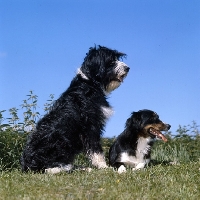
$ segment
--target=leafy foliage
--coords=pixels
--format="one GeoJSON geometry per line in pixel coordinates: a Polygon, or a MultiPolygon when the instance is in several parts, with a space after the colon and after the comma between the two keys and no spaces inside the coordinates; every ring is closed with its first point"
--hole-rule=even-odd
{"type": "Polygon", "coordinates": [[[14,132],[8,129],[4,131],[1,131],[0,134],[0,169],[8,169],[19,168],[19,160],[24,144],[26,138],[26,134],[22,134],[17,132],[14,132]]]}
{"type": "MultiPolygon", "coordinates": [[[[24,109],[23,115],[24,117],[23,121],[21,122],[18,116],[18,108],[12,108],[9,110],[10,116],[9,118],[4,118],[3,114],[5,110],[0,111],[0,170],[20,168],[19,159],[21,155],[26,138],[29,133],[35,126],[37,118],[41,115],[37,111],[37,107],[38,96],[34,95],[31,90],[29,95],[27,95],[28,99],[23,101],[21,108],[24,109]],[[8,123],[3,123],[6,121],[8,123]]],[[[200,160],[200,133],[198,128],[199,126],[193,120],[192,125],[185,126],[181,126],[176,130],[177,134],[173,135],[171,132],[167,132],[168,142],[157,141],[153,147],[152,156],[155,164],[164,163],[162,164],[170,163],[174,164],[200,160]]],[[[109,149],[115,138],[102,138],[102,144],[106,159],[108,164],[108,155],[109,149]]],[[[76,157],[75,161],[75,165],[90,165],[84,154],[81,154],[76,157]]],[[[50,98],[44,106],[44,110],[48,112],[51,108],[51,106],[54,100],[54,95],[50,95],[50,98]]]]}

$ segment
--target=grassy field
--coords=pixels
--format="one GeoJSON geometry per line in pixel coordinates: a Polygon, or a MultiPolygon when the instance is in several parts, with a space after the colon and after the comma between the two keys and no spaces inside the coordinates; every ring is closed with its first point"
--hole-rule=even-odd
{"type": "MultiPolygon", "coordinates": [[[[166,199],[179,200],[196,200],[200,199],[200,147],[199,145],[200,139],[198,135],[194,140],[190,137],[183,137],[170,139],[166,144],[160,141],[155,143],[152,153],[152,162],[150,166],[142,170],[132,172],[131,170],[123,174],[119,174],[110,168],[106,170],[99,170],[93,169],[92,172],[75,171],[69,174],[65,173],[55,175],[39,174],[29,173],[25,174],[20,171],[19,158],[22,151],[24,142],[26,137],[22,134],[16,132],[6,131],[0,132],[0,200],[7,200],[18,199],[22,200],[43,199],[57,199],[94,199],[119,200],[123,199],[154,200],[166,199]]],[[[106,157],[107,157],[110,144],[112,144],[113,139],[103,138],[102,143],[106,157]]],[[[88,161],[83,154],[78,156],[75,160],[75,165],[89,165],[88,161]]]]}
{"type": "MultiPolygon", "coordinates": [[[[20,171],[19,159],[21,155],[30,127],[34,128],[36,119],[39,114],[36,110],[37,106],[37,95],[33,95],[32,90],[25,101],[21,108],[25,108],[24,119],[21,123],[17,114],[18,109],[14,108],[9,110],[11,117],[7,118],[9,123],[5,123],[3,114],[6,110],[0,111],[0,200],[53,200],[94,200],[134,200],[132,199],[141,200],[200,200],[200,132],[198,126],[194,121],[192,125],[184,126],[179,126],[174,136],[169,132],[167,133],[168,141],[167,143],[159,141],[155,143],[152,152],[152,162],[150,166],[142,170],[132,172],[130,169],[127,173],[119,174],[112,169],[100,170],[93,169],[91,172],[75,171],[71,173],[64,173],[55,175],[27,173],[25,174],[20,171]]],[[[110,146],[113,142],[113,138],[102,138],[102,144],[106,158],[108,163],[108,151],[110,146]]],[[[87,166],[90,165],[88,161],[82,153],[75,160],[74,164],[87,166]]],[[[50,95],[51,99],[45,105],[45,110],[48,110],[51,105],[54,97],[50,95]]]]}
{"type": "Polygon", "coordinates": [[[0,199],[10,200],[15,199],[22,199],[26,200],[37,199],[95,199],[109,199],[118,200],[123,199],[127,200],[130,199],[147,200],[152,199],[195,200],[200,199],[200,180],[199,176],[200,172],[200,162],[192,162],[190,163],[175,165],[165,165],[161,164],[149,167],[143,170],[133,172],[129,169],[127,173],[121,174],[117,173],[111,169],[103,170],[92,170],[92,172],[87,172],[75,171],[69,174],[64,173],[55,175],[39,174],[30,173],[24,174],[18,170],[6,171],[0,171],[0,199]]]}

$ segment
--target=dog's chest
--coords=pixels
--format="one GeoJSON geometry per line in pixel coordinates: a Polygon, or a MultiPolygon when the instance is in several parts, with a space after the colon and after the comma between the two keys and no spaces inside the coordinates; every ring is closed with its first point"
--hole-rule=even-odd
{"type": "Polygon", "coordinates": [[[123,152],[120,157],[119,161],[124,163],[130,166],[131,166],[135,167],[137,164],[142,163],[147,163],[151,160],[148,158],[146,158],[146,154],[147,156],[150,152],[151,147],[150,143],[153,143],[153,139],[149,138],[139,138],[137,142],[137,147],[135,151],[135,156],[131,155],[127,152],[123,152]]]}
{"type": "Polygon", "coordinates": [[[114,112],[112,108],[112,107],[101,106],[101,109],[103,113],[104,119],[104,120],[108,120],[113,114],[114,112]]]}
{"type": "Polygon", "coordinates": [[[137,158],[142,159],[143,159],[145,155],[149,154],[151,147],[150,143],[154,142],[153,141],[153,139],[149,137],[145,138],[141,137],[137,140],[136,156],[137,158]]]}

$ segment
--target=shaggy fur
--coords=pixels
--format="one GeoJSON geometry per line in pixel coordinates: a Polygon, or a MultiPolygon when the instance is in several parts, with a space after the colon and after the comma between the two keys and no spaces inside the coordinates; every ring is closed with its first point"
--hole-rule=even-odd
{"type": "Polygon", "coordinates": [[[126,166],[130,167],[134,170],[144,168],[146,164],[150,163],[150,158],[151,148],[154,142],[154,138],[160,138],[166,142],[167,140],[165,136],[160,131],[168,131],[171,126],[162,122],[159,117],[156,113],[150,110],[141,110],[137,112],[133,112],[130,118],[126,122],[125,130],[118,136],[116,140],[111,147],[109,151],[109,162],[112,167],[117,168],[118,172],[121,173],[126,171],[126,166]]]}
{"type": "Polygon", "coordinates": [[[105,168],[107,167],[100,142],[100,137],[102,134],[106,121],[111,115],[113,111],[107,100],[106,95],[118,87],[126,76],[130,68],[124,63],[118,60],[127,55],[114,50],[109,49],[105,47],[99,46],[90,49],[86,56],[82,65],[77,71],[77,75],[73,79],[68,89],[54,103],[49,113],[39,120],[34,131],[29,136],[22,155],[21,160],[22,171],[32,170],[36,172],[40,171],[41,172],[57,173],[61,171],[70,171],[73,167],[73,162],[75,155],[81,152],[85,152],[93,165],[98,168],[105,168]]]}

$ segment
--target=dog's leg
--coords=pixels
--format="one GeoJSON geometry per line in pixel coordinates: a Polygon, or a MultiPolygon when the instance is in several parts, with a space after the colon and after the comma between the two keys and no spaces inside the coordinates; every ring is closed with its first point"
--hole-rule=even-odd
{"type": "Polygon", "coordinates": [[[102,153],[91,153],[90,152],[89,157],[91,161],[93,166],[97,167],[99,169],[104,168],[108,168],[107,163],[106,165],[104,154],[102,153]]]}
{"type": "Polygon", "coordinates": [[[52,174],[56,174],[62,172],[70,172],[72,170],[73,166],[74,165],[69,164],[67,165],[61,165],[60,167],[56,167],[50,168],[45,169],[45,173],[52,174]]]}
{"type": "Polygon", "coordinates": [[[121,165],[118,169],[118,173],[120,174],[126,172],[126,167],[123,165],[121,165]]]}
{"type": "Polygon", "coordinates": [[[137,164],[135,168],[132,168],[132,171],[139,170],[139,169],[143,169],[144,168],[146,163],[141,163],[137,164]]]}
{"type": "Polygon", "coordinates": [[[84,167],[80,166],[76,168],[75,169],[75,170],[87,172],[91,172],[92,170],[92,168],[88,167],[84,167]]]}

